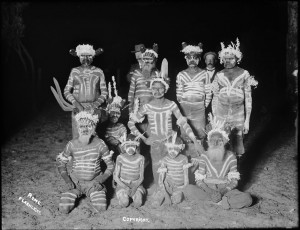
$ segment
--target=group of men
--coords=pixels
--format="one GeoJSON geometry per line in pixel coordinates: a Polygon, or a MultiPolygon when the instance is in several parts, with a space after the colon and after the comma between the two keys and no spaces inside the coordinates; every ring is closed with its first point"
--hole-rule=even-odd
{"type": "MultiPolygon", "coordinates": [[[[112,177],[112,186],[120,206],[126,207],[132,202],[135,207],[140,207],[148,197],[155,208],[165,202],[169,204],[179,204],[183,199],[210,200],[226,209],[251,206],[252,200],[250,194],[242,192],[236,189],[240,177],[237,167],[237,158],[245,152],[243,145],[243,135],[248,133],[252,105],[251,86],[257,86],[257,81],[247,71],[237,66],[243,57],[239,49],[239,39],[236,44],[232,43],[226,48],[222,42],[219,54],[220,63],[226,68],[218,72],[214,69],[218,54],[211,52],[206,53],[204,57],[207,68],[202,70],[198,65],[203,51],[201,43],[194,45],[182,44],[182,49],[188,68],[178,73],[176,80],[176,102],[164,97],[170,86],[170,79],[168,75],[168,61],[163,59],[160,71],[156,65],[158,57],[158,47],[155,43],[152,48],[146,48],[143,44],[135,45],[135,53],[138,63],[127,76],[130,86],[128,96],[128,105],[129,110],[127,127],[118,121],[125,106],[125,100],[119,96],[114,76],[107,88],[103,70],[91,65],[94,57],[104,51],[100,48],[95,51],[91,45],[78,45],[76,49],[69,52],[79,57],[81,66],[72,69],[64,93],[67,100],[73,104],[67,106],[72,107],[72,120],[73,140],[69,141],[64,150],[57,157],[59,171],[68,186],[68,191],[62,194],[59,207],[62,212],[68,213],[75,207],[75,200],[83,194],[89,197],[95,210],[102,211],[107,208],[106,195],[107,181],[112,177]],[[106,127],[104,140],[100,139],[95,131],[104,110],[108,114],[109,122],[106,127]],[[67,164],[73,162],[72,171],[67,173],[67,164]],[[102,171],[101,160],[107,165],[102,171]],[[194,176],[193,180],[188,176],[191,172],[194,176]],[[177,126],[173,127],[175,117],[177,126]],[[206,143],[209,148],[203,147],[206,143]],[[152,172],[148,176],[146,172],[152,172]]],[[[66,105],[61,96],[59,103],[66,105]]]]}

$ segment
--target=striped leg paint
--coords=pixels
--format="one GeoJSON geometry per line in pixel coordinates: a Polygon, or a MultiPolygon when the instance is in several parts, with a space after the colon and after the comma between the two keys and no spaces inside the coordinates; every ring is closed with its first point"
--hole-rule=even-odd
{"type": "Polygon", "coordinates": [[[135,208],[137,208],[141,206],[142,204],[143,190],[140,188],[138,188],[136,192],[132,198],[133,200],[133,204],[135,208]]]}
{"type": "Polygon", "coordinates": [[[67,214],[73,209],[75,205],[75,201],[77,197],[77,195],[73,193],[69,192],[64,192],[66,193],[62,193],[59,205],[59,210],[64,213],[67,214]]]}
{"type": "Polygon", "coordinates": [[[91,202],[93,206],[98,212],[103,211],[105,211],[107,206],[106,199],[106,195],[105,191],[101,190],[103,191],[96,191],[91,193],[90,196],[91,202]]]}
{"type": "Polygon", "coordinates": [[[129,204],[129,196],[128,196],[126,191],[124,190],[126,189],[121,189],[116,193],[117,195],[117,197],[119,201],[119,205],[123,207],[127,207],[129,204]]]}

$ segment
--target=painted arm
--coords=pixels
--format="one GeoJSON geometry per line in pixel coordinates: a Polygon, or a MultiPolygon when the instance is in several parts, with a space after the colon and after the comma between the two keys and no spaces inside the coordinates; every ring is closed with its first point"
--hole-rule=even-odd
{"type": "Polygon", "coordinates": [[[218,76],[217,74],[216,76],[212,83],[211,84],[212,98],[213,96],[212,101],[212,113],[215,117],[216,114],[216,110],[218,102],[219,93],[218,76]]]}
{"type": "Polygon", "coordinates": [[[142,183],[144,179],[144,164],[145,160],[144,156],[141,155],[141,159],[139,163],[139,168],[140,170],[139,175],[139,179],[135,181],[132,182],[132,183],[135,187],[139,187],[142,183]]]}
{"type": "Polygon", "coordinates": [[[131,77],[130,86],[128,94],[129,109],[129,113],[133,112],[134,100],[135,93],[136,87],[136,80],[135,75],[132,75],[131,77]]]}
{"type": "Polygon", "coordinates": [[[207,76],[205,80],[206,81],[205,84],[204,89],[205,87],[205,107],[209,107],[208,106],[212,99],[211,83],[210,82],[209,75],[210,74],[206,73],[207,76]]]}
{"type": "Polygon", "coordinates": [[[108,178],[110,176],[113,174],[114,167],[114,163],[113,163],[111,158],[112,156],[113,151],[112,150],[110,154],[107,146],[103,141],[103,145],[101,146],[100,147],[100,155],[102,155],[102,158],[105,163],[107,167],[104,173],[99,175],[94,178],[94,180],[99,182],[101,183],[105,182],[108,178]]]}
{"type": "Polygon", "coordinates": [[[176,93],[177,101],[180,102],[181,102],[183,93],[183,85],[181,79],[180,72],[177,76],[176,81],[176,93]]]}
{"type": "Polygon", "coordinates": [[[244,92],[245,96],[245,110],[246,114],[244,126],[244,134],[247,134],[249,130],[249,125],[250,119],[252,108],[252,102],[251,87],[251,83],[250,85],[249,80],[250,76],[248,72],[246,72],[244,92]]]}
{"type": "Polygon", "coordinates": [[[58,161],[58,170],[60,174],[64,180],[67,185],[69,189],[71,189],[75,188],[75,186],[72,180],[68,174],[67,169],[67,164],[71,159],[71,143],[69,142],[65,148],[63,152],[61,152],[56,158],[57,163],[58,161]]]}
{"type": "Polygon", "coordinates": [[[97,71],[100,76],[99,75],[99,79],[100,83],[99,81],[100,90],[101,94],[94,103],[94,107],[97,108],[103,103],[104,103],[107,98],[108,93],[106,83],[104,74],[102,70],[98,69],[97,71]]]}
{"type": "Polygon", "coordinates": [[[120,154],[117,158],[116,163],[116,167],[114,171],[113,178],[119,186],[123,187],[124,188],[129,189],[129,186],[128,186],[120,180],[120,176],[121,170],[122,165],[120,161],[122,160],[120,160],[121,158],[120,154]]]}
{"type": "Polygon", "coordinates": [[[147,111],[146,110],[145,105],[143,105],[137,113],[135,118],[133,120],[133,118],[128,121],[128,128],[132,131],[130,132],[137,136],[140,136],[143,141],[147,140],[146,139],[146,137],[141,133],[140,133],[135,124],[141,122],[143,121],[141,120],[143,120],[145,116],[147,111]]]}

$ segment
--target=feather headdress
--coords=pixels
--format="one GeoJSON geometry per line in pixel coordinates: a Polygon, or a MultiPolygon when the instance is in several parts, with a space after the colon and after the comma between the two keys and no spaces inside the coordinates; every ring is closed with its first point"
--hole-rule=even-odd
{"type": "Polygon", "coordinates": [[[203,46],[201,42],[197,45],[199,46],[187,45],[187,43],[183,42],[182,43],[182,48],[181,52],[183,52],[185,54],[191,53],[195,53],[199,55],[200,54],[203,52],[202,46],[203,48],[203,46]]]}
{"type": "Polygon", "coordinates": [[[168,75],[168,62],[166,58],[164,58],[162,62],[161,69],[161,71],[160,72],[156,71],[156,77],[153,78],[150,83],[150,89],[152,89],[152,86],[154,82],[160,82],[165,86],[166,92],[168,91],[169,87],[168,80],[169,82],[168,75]]]}
{"type": "Polygon", "coordinates": [[[89,111],[82,111],[75,115],[75,119],[78,124],[81,123],[86,123],[84,122],[89,121],[92,122],[95,126],[98,123],[99,119],[97,114],[94,114],[93,116],[93,110],[89,111]]]}
{"type": "Polygon", "coordinates": [[[107,109],[108,113],[113,112],[111,111],[120,112],[122,107],[124,106],[125,100],[121,98],[118,94],[118,90],[117,92],[115,77],[113,76],[112,75],[113,87],[115,96],[113,98],[112,95],[111,83],[109,81],[108,88],[108,102],[107,109]]]}
{"type": "Polygon", "coordinates": [[[173,131],[172,135],[165,144],[166,147],[178,147],[182,150],[184,149],[185,145],[186,144],[181,143],[183,144],[180,144],[176,143],[177,137],[177,132],[175,131],[173,131]],[[171,142],[169,141],[171,138],[171,142]]]}
{"type": "Polygon", "coordinates": [[[208,119],[211,125],[212,128],[213,129],[208,132],[207,137],[207,138],[209,142],[212,135],[212,134],[216,133],[220,133],[223,137],[225,140],[226,143],[227,141],[228,143],[229,139],[228,135],[224,130],[225,119],[223,122],[219,121],[218,122],[215,116],[214,118],[210,112],[208,115],[209,118],[208,119]]]}
{"type": "Polygon", "coordinates": [[[223,60],[226,55],[235,55],[237,58],[237,63],[241,63],[240,62],[242,58],[242,53],[239,48],[240,47],[240,43],[238,37],[236,40],[236,46],[232,41],[228,46],[226,49],[225,46],[223,42],[221,42],[221,51],[219,53],[220,64],[224,63],[224,61],[223,60]]]}
{"type": "Polygon", "coordinates": [[[140,142],[139,143],[140,136],[136,136],[130,133],[128,136],[125,132],[118,140],[121,142],[121,146],[120,147],[124,146],[126,144],[130,144],[134,145],[139,146],[140,142]]]}
{"type": "Polygon", "coordinates": [[[77,56],[79,56],[83,54],[87,54],[90,55],[95,56],[96,53],[92,46],[88,44],[84,44],[82,45],[78,45],[76,48],[76,52],[77,56]]]}
{"type": "Polygon", "coordinates": [[[147,49],[144,47],[141,48],[142,54],[142,58],[147,57],[158,58],[158,46],[155,42],[153,45],[153,49],[147,49]]]}

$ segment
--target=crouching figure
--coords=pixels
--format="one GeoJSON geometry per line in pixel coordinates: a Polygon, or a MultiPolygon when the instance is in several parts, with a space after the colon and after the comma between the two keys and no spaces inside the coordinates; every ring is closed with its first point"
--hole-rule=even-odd
{"type": "Polygon", "coordinates": [[[144,177],[144,164],[145,160],[143,156],[139,153],[139,146],[140,142],[138,141],[136,136],[129,134],[126,138],[125,134],[122,141],[121,139],[121,148],[122,154],[117,157],[116,162],[116,166],[113,177],[115,182],[117,183],[116,190],[116,194],[119,201],[119,205],[122,207],[127,207],[130,202],[130,198],[132,198],[134,207],[140,207],[143,202],[143,197],[145,194],[145,190],[142,184],[144,177]]]}
{"type": "Polygon", "coordinates": [[[75,200],[84,194],[90,198],[92,206],[97,212],[105,210],[107,206],[106,197],[106,189],[103,184],[112,174],[114,167],[111,157],[113,152],[109,153],[108,147],[106,145],[103,140],[93,135],[98,121],[98,116],[86,111],[80,111],[75,117],[79,134],[79,137],[68,142],[63,152],[58,155],[56,159],[59,163],[58,170],[67,185],[68,191],[62,193],[59,205],[60,211],[67,214],[75,207],[75,200]],[[72,171],[68,175],[67,168],[67,164],[69,161],[73,161],[72,171]],[[99,163],[103,160],[106,164],[106,169],[103,174],[99,163]]]}
{"type": "Polygon", "coordinates": [[[184,149],[185,145],[180,137],[177,137],[177,132],[173,132],[172,136],[168,140],[165,144],[167,151],[168,155],[162,158],[160,162],[160,166],[157,172],[159,173],[159,188],[153,195],[153,201],[152,205],[155,207],[162,205],[164,201],[168,205],[181,203],[184,197],[185,193],[191,185],[189,185],[188,168],[193,165],[188,162],[188,157],[179,153],[184,149]]]}
{"type": "Polygon", "coordinates": [[[237,160],[234,153],[225,149],[225,144],[229,141],[228,134],[223,130],[224,124],[214,118],[209,113],[212,130],[208,132],[208,150],[198,158],[193,160],[194,163],[198,164],[198,170],[195,171],[196,184],[199,188],[197,199],[202,200],[210,200],[217,204],[221,205],[224,209],[228,209],[232,208],[237,209],[247,207],[252,204],[252,199],[249,193],[243,192],[236,189],[241,174],[237,171],[237,160]]]}

